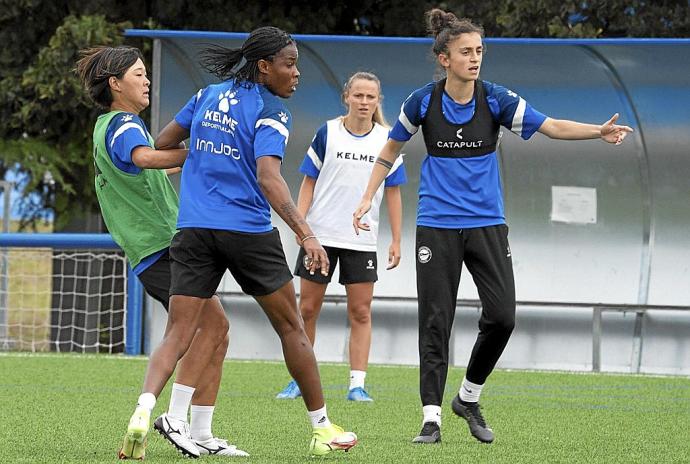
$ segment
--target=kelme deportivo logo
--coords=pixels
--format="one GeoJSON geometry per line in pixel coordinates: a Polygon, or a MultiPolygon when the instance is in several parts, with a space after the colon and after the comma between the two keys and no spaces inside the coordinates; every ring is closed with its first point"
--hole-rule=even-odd
{"type": "Polygon", "coordinates": [[[236,92],[231,91],[230,89],[225,92],[219,94],[219,102],[218,109],[226,114],[229,110],[231,105],[236,105],[240,101],[235,98],[236,92]]]}
{"type": "Polygon", "coordinates": [[[278,115],[280,119],[283,124],[287,123],[289,118],[286,112],[281,111],[278,115]]]}
{"type": "Polygon", "coordinates": [[[430,261],[432,257],[432,253],[430,249],[426,246],[421,246],[418,250],[418,261],[423,264],[424,264],[430,261]]]}

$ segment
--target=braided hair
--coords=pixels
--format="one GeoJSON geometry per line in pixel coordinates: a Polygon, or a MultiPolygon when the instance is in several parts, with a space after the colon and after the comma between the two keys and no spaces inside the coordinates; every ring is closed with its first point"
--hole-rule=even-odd
{"type": "Polygon", "coordinates": [[[259,81],[260,72],[258,66],[258,60],[272,61],[277,53],[287,46],[296,43],[287,32],[275,27],[267,26],[258,28],[251,32],[249,36],[240,48],[228,48],[216,45],[212,45],[202,50],[200,63],[205,70],[223,80],[234,79],[239,85],[250,86],[259,81]]]}

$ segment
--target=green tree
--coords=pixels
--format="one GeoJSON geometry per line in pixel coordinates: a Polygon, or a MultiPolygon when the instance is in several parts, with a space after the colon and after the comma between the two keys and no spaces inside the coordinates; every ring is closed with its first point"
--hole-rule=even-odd
{"type": "Polygon", "coordinates": [[[90,137],[96,113],[93,104],[87,101],[72,70],[80,49],[99,44],[117,45],[123,42],[122,31],[130,23],[112,24],[102,16],[68,16],[50,39],[47,45],[41,48],[34,63],[29,66],[20,77],[8,76],[0,84],[3,108],[10,108],[9,114],[3,114],[3,126],[0,130],[0,151],[2,158],[0,169],[16,168],[27,180],[25,191],[39,195],[43,208],[29,206],[24,219],[25,224],[45,216],[47,206],[55,211],[57,230],[76,214],[94,211],[95,205],[92,185],[93,173],[90,137]]]}
{"type": "Polygon", "coordinates": [[[497,3],[495,26],[496,36],[513,37],[644,37],[687,37],[690,32],[690,9],[687,0],[665,0],[652,2],[645,0],[582,0],[578,1],[532,0],[505,0],[497,3]]]}
{"type": "MultiPolygon", "coordinates": [[[[307,0],[276,1],[272,0],[124,0],[116,2],[109,0],[0,0],[0,112],[0,179],[10,169],[18,169],[25,179],[25,192],[35,193],[23,198],[25,226],[54,210],[57,230],[80,216],[98,211],[92,186],[91,132],[97,111],[85,98],[72,70],[79,49],[94,45],[123,43],[122,29],[126,27],[229,31],[248,31],[262,25],[275,25],[292,33],[309,34],[360,34],[394,36],[426,36],[423,12],[435,6],[471,19],[484,26],[487,37],[690,37],[690,8],[687,0],[487,0],[483,1],[447,0],[443,2],[398,0],[325,0],[318,2],[307,0]]],[[[147,52],[150,48],[148,41],[134,43],[147,52]]]]}

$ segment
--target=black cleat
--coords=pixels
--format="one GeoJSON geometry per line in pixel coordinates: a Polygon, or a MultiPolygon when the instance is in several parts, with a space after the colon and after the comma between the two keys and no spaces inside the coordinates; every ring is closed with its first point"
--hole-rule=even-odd
{"type": "Polygon", "coordinates": [[[412,443],[421,444],[432,444],[441,442],[441,438],[440,427],[438,423],[434,422],[425,422],[419,435],[412,440],[412,443]]]}
{"type": "Polygon", "coordinates": [[[455,414],[465,419],[468,423],[469,428],[471,435],[481,442],[486,443],[490,443],[494,441],[494,434],[491,428],[486,423],[481,413],[479,403],[475,402],[462,402],[457,394],[452,401],[452,409],[455,414]]]}

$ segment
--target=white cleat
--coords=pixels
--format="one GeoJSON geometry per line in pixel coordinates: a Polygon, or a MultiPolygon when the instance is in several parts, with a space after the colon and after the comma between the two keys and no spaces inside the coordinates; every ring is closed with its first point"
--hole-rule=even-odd
{"type": "Polygon", "coordinates": [[[199,450],[192,440],[189,428],[189,424],[185,421],[173,418],[164,413],[155,420],[154,424],[154,428],[176,448],[185,456],[193,458],[197,458],[201,455],[199,450]]]}
{"type": "Polygon", "coordinates": [[[204,441],[192,440],[197,447],[201,455],[214,455],[221,456],[244,457],[249,457],[248,453],[239,449],[234,445],[229,444],[226,440],[214,437],[204,441]]]}

